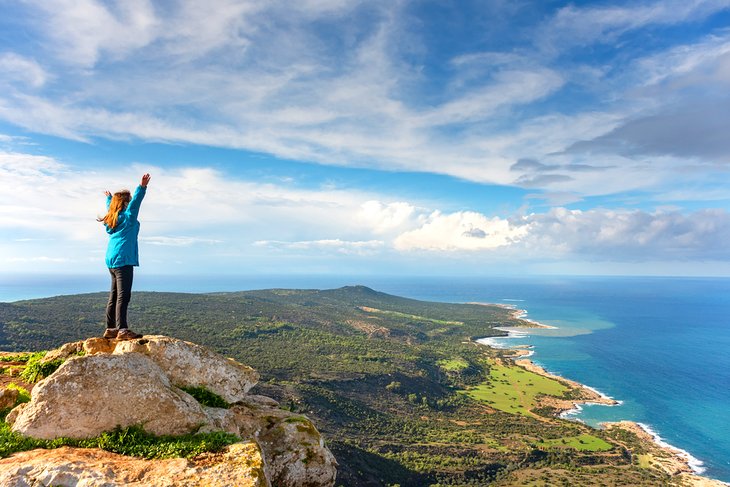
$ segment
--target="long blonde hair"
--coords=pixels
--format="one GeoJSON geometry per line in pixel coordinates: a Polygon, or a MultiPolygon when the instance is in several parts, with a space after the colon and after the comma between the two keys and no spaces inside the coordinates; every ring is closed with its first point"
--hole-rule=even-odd
{"type": "Polygon", "coordinates": [[[98,218],[97,221],[104,223],[111,229],[117,228],[119,212],[125,210],[131,198],[131,194],[129,190],[122,190],[115,193],[114,194],[111,200],[107,214],[102,218],[98,218]]]}

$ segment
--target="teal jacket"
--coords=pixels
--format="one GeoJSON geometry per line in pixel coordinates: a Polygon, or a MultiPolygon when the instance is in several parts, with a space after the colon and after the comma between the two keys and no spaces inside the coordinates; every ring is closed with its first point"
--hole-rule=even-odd
{"type": "MultiPolygon", "coordinates": [[[[106,265],[110,268],[118,268],[128,265],[139,266],[138,245],[138,237],[140,225],[138,218],[141,203],[146,193],[146,188],[138,185],[127,207],[119,213],[117,225],[113,230],[105,225],[106,230],[110,237],[106,254],[106,265]]],[[[108,195],[106,204],[108,209],[112,198],[108,195]]]]}

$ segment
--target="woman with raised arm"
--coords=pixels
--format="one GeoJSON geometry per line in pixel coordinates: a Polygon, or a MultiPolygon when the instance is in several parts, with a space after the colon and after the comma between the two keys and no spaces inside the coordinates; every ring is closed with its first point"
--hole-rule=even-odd
{"type": "Polygon", "coordinates": [[[109,237],[109,241],[106,254],[106,263],[111,276],[111,288],[106,310],[106,329],[103,338],[116,338],[122,340],[139,338],[143,336],[128,329],[127,310],[131,297],[131,291],[133,279],[133,266],[139,266],[138,249],[138,237],[140,225],[138,218],[141,203],[145,195],[147,186],[151,178],[149,174],[144,174],[140,183],[132,196],[128,190],[122,190],[113,194],[108,191],[104,191],[107,198],[107,215],[97,220],[104,224],[109,237]]]}

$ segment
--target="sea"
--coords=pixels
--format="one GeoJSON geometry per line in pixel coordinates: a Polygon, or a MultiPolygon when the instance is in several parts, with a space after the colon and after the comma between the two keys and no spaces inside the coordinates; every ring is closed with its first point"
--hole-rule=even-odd
{"type": "MultiPolygon", "coordinates": [[[[730,278],[644,277],[488,277],[280,276],[149,276],[139,271],[135,277],[135,290],[187,292],[233,291],[270,288],[329,288],[359,284],[392,294],[431,301],[500,303],[524,310],[528,318],[553,327],[490,342],[497,346],[529,345],[533,353],[530,359],[551,372],[585,384],[620,402],[617,406],[586,405],[568,415],[572,419],[598,427],[602,422],[628,420],[640,423],[660,440],[686,452],[694,469],[704,475],[730,483],[730,278]]],[[[107,276],[76,276],[0,275],[0,302],[107,290],[107,276]]]]}

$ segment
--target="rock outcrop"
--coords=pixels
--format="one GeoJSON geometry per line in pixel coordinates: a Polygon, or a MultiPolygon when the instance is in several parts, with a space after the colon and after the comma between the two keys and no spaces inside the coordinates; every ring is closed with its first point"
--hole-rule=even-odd
{"type": "Polygon", "coordinates": [[[113,352],[114,354],[141,353],[152,359],[165,373],[174,384],[181,386],[196,386],[204,384],[206,388],[220,396],[229,403],[234,403],[243,399],[248,391],[257,383],[259,376],[254,369],[222,356],[205,347],[192,343],[163,336],[151,336],[144,339],[118,342],[113,352]]]}
{"type": "Polygon", "coordinates": [[[15,403],[18,397],[18,390],[7,388],[0,391],[0,411],[12,407],[15,403]]]}
{"type": "Polygon", "coordinates": [[[13,422],[13,430],[27,436],[44,439],[52,439],[58,437],[87,438],[96,436],[117,426],[125,427],[140,424],[149,432],[158,435],[179,435],[195,431],[200,425],[209,422],[202,407],[193,397],[172,385],[162,369],[146,356],[134,353],[123,355],[95,355],[72,358],[63,363],[57,371],[34,387],[32,394],[32,401],[21,405],[12,412],[8,422],[13,422]]]}
{"type": "Polygon", "coordinates": [[[203,485],[209,487],[266,487],[270,485],[266,478],[260,450],[255,442],[250,441],[232,445],[217,453],[200,456],[190,460],[180,458],[165,460],[151,461],[123,456],[98,449],[87,449],[63,447],[51,450],[36,450],[18,453],[6,459],[0,459],[0,486],[100,486],[133,485],[151,487],[167,487],[171,486],[190,487],[203,485]]]}
{"type": "Polygon", "coordinates": [[[46,360],[65,360],[56,371],[33,388],[30,402],[12,409],[6,420],[19,434],[46,439],[61,437],[88,438],[121,426],[141,425],[149,432],[159,435],[175,435],[198,432],[225,431],[239,436],[243,442],[228,447],[223,454],[212,455],[207,461],[182,459],[159,461],[134,459],[100,451],[66,448],[51,452],[43,450],[21,453],[0,461],[0,485],[127,485],[124,477],[144,463],[144,472],[165,471],[173,464],[190,473],[190,478],[145,473],[145,479],[138,485],[199,485],[192,483],[207,468],[222,472],[230,479],[235,478],[238,462],[254,473],[240,474],[250,480],[218,483],[200,480],[206,485],[334,486],[336,461],[309,418],[279,408],[277,402],[267,397],[248,394],[258,379],[257,371],[199,345],[163,336],[148,336],[138,340],[120,341],[95,338],[65,345],[47,354],[46,360]],[[180,387],[202,387],[218,395],[230,404],[229,408],[205,407],[180,387]],[[260,480],[255,473],[257,468],[262,468],[266,475],[260,480]],[[58,466],[49,471],[43,470],[45,464],[58,466]],[[120,458],[131,462],[123,467],[120,458]]]}

